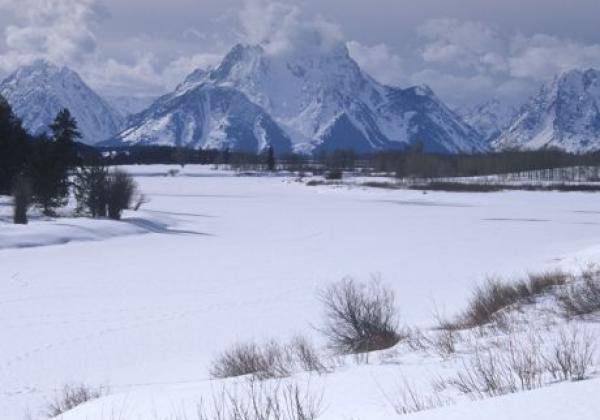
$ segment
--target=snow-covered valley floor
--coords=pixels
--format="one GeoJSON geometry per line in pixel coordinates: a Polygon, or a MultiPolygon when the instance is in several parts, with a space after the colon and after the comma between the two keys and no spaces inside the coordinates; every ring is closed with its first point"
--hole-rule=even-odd
{"type": "MultiPolygon", "coordinates": [[[[443,193],[357,188],[310,187],[284,177],[237,177],[190,166],[179,177],[164,177],[168,167],[130,167],[150,202],[138,212],[129,212],[122,223],[76,219],[37,220],[25,227],[9,226],[7,201],[0,202],[0,420],[21,420],[27,412],[36,420],[48,401],[64,384],[79,383],[110,387],[111,396],[83,407],[64,420],[159,420],[189,406],[218,385],[208,381],[208,366],[217,354],[238,340],[287,339],[299,332],[320,341],[314,326],[320,323],[321,307],[316,295],[319,289],[348,275],[362,281],[375,274],[394,289],[403,324],[425,328],[434,324],[434,312],[452,314],[462,309],[474,285],[492,274],[509,277],[551,268],[577,269],[600,260],[600,195],[587,193],[511,192],[484,194],[443,193]],[[127,418],[110,418],[117,406],[126,411],[127,418]]],[[[380,388],[407,380],[417,382],[432,360],[410,353],[401,363],[376,357],[369,366],[348,364],[334,373],[313,380],[324,390],[327,405],[323,419],[379,420],[396,416],[380,388]]],[[[493,401],[465,402],[437,412],[415,414],[415,419],[516,419],[510,412],[521,407],[528,420],[600,419],[600,403],[591,396],[600,388],[598,378],[576,384],[566,383],[525,394],[503,397],[505,401],[490,407],[493,401]],[[562,416],[548,417],[544,401],[559,401],[569,389],[577,398],[564,403],[578,408],[582,414],[574,417],[567,406],[562,416]],[[493,406],[507,409],[492,418],[493,406]]]]}

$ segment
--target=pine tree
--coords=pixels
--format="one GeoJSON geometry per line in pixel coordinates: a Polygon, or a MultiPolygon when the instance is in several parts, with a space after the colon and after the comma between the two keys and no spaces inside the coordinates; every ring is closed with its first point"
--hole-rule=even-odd
{"type": "Polygon", "coordinates": [[[78,160],[75,141],[81,138],[76,122],[67,109],[63,109],[57,115],[50,127],[51,137],[42,136],[34,142],[33,152],[30,159],[30,171],[35,201],[43,208],[44,214],[53,215],[56,208],[65,205],[68,199],[70,183],[69,178],[70,171],[77,165],[78,160]]]}
{"type": "Polygon", "coordinates": [[[25,167],[26,161],[29,154],[29,150],[30,144],[28,135],[22,127],[20,120],[16,117],[7,101],[0,95],[0,194],[10,194],[14,180],[17,174],[21,173],[25,167]]]}
{"type": "Polygon", "coordinates": [[[78,128],[76,120],[72,117],[70,111],[67,109],[62,109],[57,115],[50,127],[52,135],[52,140],[55,141],[57,157],[66,170],[70,169],[76,166],[78,162],[78,159],[75,142],[83,137],[82,136],[78,128]]]}
{"type": "Polygon", "coordinates": [[[276,165],[274,150],[272,146],[269,146],[267,150],[267,167],[268,171],[272,172],[275,171],[276,165]]]}

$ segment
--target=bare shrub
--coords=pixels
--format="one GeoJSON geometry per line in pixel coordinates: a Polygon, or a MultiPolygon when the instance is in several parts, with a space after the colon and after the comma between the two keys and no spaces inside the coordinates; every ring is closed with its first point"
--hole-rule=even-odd
{"type": "Polygon", "coordinates": [[[138,192],[138,185],[131,175],[124,171],[118,169],[111,172],[108,177],[107,188],[107,199],[108,215],[111,219],[120,220],[123,210],[131,208],[135,197],[138,192]]]}
{"type": "Polygon", "coordinates": [[[13,185],[13,218],[14,224],[19,224],[26,225],[28,222],[27,212],[31,206],[33,197],[31,183],[28,178],[27,178],[22,175],[18,175],[15,179],[13,185]]]}
{"type": "Polygon", "coordinates": [[[545,357],[547,369],[555,379],[564,381],[569,380],[577,381],[586,379],[587,376],[594,362],[594,357],[596,349],[595,337],[591,333],[580,330],[574,327],[569,331],[561,330],[557,340],[551,350],[545,357]]]}
{"type": "Polygon", "coordinates": [[[201,403],[198,408],[198,420],[313,420],[319,417],[322,413],[323,398],[312,393],[308,387],[303,388],[297,384],[291,383],[284,384],[280,382],[274,384],[251,380],[242,385],[242,391],[223,388],[220,394],[213,396],[210,404],[201,403]]]}
{"type": "Polygon", "coordinates": [[[61,415],[70,410],[89,401],[97,399],[108,393],[107,388],[93,388],[83,384],[78,385],[66,385],[55,397],[49,404],[47,410],[47,414],[50,419],[61,415]]]}
{"type": "Polygon", "coordinates": [[[248,375],[252,375],[260,379],[278,378],[289,376],[293,368],[293,360],[291,355],[288,350],[274,341],[269,341],[261,347],[255,343],[239,343],[221,354],[213,363],[210,370],[210,375],[214,378],[227,378],[248,375]]]}
{"type": "Polygon", "coordinates": [[[464,361],[462,367],[452,379],[443,382],[445,386],[450,386],[462,393],[482,397],[493,397],[504,394],[540,388],[554,380],[582,380],[587,377],[594,363],[595,347],[595,337],[574,327],[567,331],[561,331],[557,339],[551,347],[547,346],[540,335],[533,331],[526,334],[512,335],[493,346],[485,348],[476,347],[474,354],[468,361],[464,361]]]}
{"type": "Polygon", "coordinates": [[[324,326],[319,329],[328,340],[330,349],[342,354],[365,353],[389,348],[397,344],[400,339],[398,331],[397,315],[395,305],[395,297],[393,291],[384,287],[378,279],[374,279],[368,284],[359,284],[352,279],[348,278],[330,286],[320,293],[320,299],[324,307],[324,313],[325,319],[324,326]]]}
{"type": "Polygon", "coordinates": [[[506,341],[498,343],[498,345],[486,348],[476,347],[474,355],[467,361],[463,361],[463,365],[454,378],[450,379],[446,384],[456,389],[460,392],[478,397],[493,397],[515,392],[535,389],[545,385],[545,372],[544,359],[541,350],[542,345],[541,338],[533,334],[510,336],[506,341]]]}
{"type": "Polygon", "coordinates": [[[312,371],[320,373],[325,373],[329,371],[328,367],[323,362],[317,350],[309,340],[302,336],[295,336],[289,345],[290,350],[294,356],[295,360],[299,363],[302,369],[306,371],[312,371]]]}
{"type": "Polygon", "coordinates": [[[595,267],[591,267],[583,272],[580,277],[574,280],[563,292],[559,294],[559,301],[564,314],[568,317],[578,316],[592,314],[600,311],[600,270],[595,267]]]}
{"type": "Polygon", "coordinates": [[[463,362],[462,368],[455,377],[450,380],[446,383],[464,394],[474,395],[478,397],[492,397],[508,393],[515,392],[517,388],[513,378],[503,367],[498,354],[489,349],[485,350],[478,349],[472,359],[468,362],[463,362]]]}

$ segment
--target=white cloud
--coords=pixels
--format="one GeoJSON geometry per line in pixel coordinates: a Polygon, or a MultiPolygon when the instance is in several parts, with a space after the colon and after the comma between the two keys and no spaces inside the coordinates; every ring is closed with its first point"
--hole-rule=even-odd
{"type": "MultiPolygon", "coordinates": [[[[0,0],[0,11],[9,11],[15,15],[17,22],[6,27],[3,34],[4,51],[0,53],[0,72],[7,73],[40,57],[60,65],[67,65],[80,72],[83,78],[103,93],[112,94],[130,94],[161,93],[172,88],[182,81],[185,76],[197,68],[215,65],[220,59],[220,54],[205,54],[183,55],[166,62],[155,55],[151,50],[141,53],[134,53],[128,63],[100,53],[98,41],[95,34],[96,26],[109,14],[102,8],[99,0],[0,0]]],[[[134,46],[140,44],[135,37],[124,41],[134,46]]],[[[188,29],[183,36],[198,36],[199,34],[188,29]]],[[[141,49],[133,47],[134,52],[141,49]]]]}
{"type": "Polygon", "coordinates": [[[536,35],[532,37],[526,37],[522,35],[516,35],[512,42],[512,53],[509,59],[511,76],[519,78],[530,78],[536,80],[543,80],[551,78],[557,74],[575,68],[600,67],[600,44],[587,45],[570,40],[547,35],[536,35]]]}
{"type": "Polygon", "coordinates": [[[506,40],[496,29],[479,22],[463,22],[456,19],[447,19],[436,19],[428,21],[418,29],[418,33],[426,42],[422,49],[421,54],[424,61],[428,63],[442,64],[474,69],[478,71],[506,71],[507,67],[505,56],[507,48],[506,40]]]}
{"type": "Polygon", "coordinates": [[[382,83],[397,86],[405,85],[410,82],[406,74],[406,69],[403,59],[392,51],[390,47],[385,44],[380,44],[373,46],[366,46],[357,41],[350,41],[347,45],[351,56],[360,66],[363,70],[382,83]]]}
{"type": "Polygon", "coordinates": [[[299,7],[288,3],[266,0],[244,0],[244,6],[238,13],[238,19],[241,30],[238,36],[241,42],[262,45],[269,54],[283,54],[300,50],[306,52],[327,52],[343,43],[343,36],[340,27],[319,16],[315,17],[305,15],[299,7]]]}
{"type": "Polygon", "coordinates": [[[70,64],[79,62],[95,52],[97,43],[93,30],[95,25],[105,17],[106,13],[97,0],[3,0],[0,4],[0,10],[13,12],[19,23],[8,25],[4,30],[4,42],[7,51],[0,56],[0,67],[6,71],[11,70],[15,67],[36,58],[45,58],[59,64],[70,64]]]}

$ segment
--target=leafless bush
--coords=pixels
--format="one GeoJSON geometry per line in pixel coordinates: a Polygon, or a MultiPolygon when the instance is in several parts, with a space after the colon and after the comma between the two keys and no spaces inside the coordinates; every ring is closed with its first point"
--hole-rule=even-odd
{"type": "Polygon", "coordinates": [[[476,347],[474,355],[467,361],[463,361],[463,365],[454,378],[451,379],[446,383],[460,392],[478,397],[493,397],[510,393],[540,388],[545,382],[545,369],[543,356],[540,350],[542,346],[541,338],[532,334],[526,335],[510,336],[506,341],[486,348],[476,347]]]}
{"type": "Polygon", "coordinates": [[[594,357],[596,349],[595,337],[590,332],[581,331],[577,328],[571,328],[570,331],[561,330],[558,339],[550,351],[545,357],[546,365],[548,370],[556,380],[569,380],[578,381],[586,378],[594,362],[594,357]]]}
{"type": "Polygon", "coordinates": [[[275,384],[251,380],[242,386],[241,394],[239,390],[223,389],[219,395],[213,396],[211,404],[201,403],[198,408],[198,420],[314,420],[322,414],[322,396],[315,396],[308,387],[304,388],[294,383],[283,384],[279,382],[275,384]]]}
{"type": "Polygon", "coordinates": [[[497,353],[489,349],[485,350],[478,349],[473,357],[467,362],[463,362],[462,368],[455,377],[450,380],[446,383],[464,394],[474,395],[478,397],[492,397],[517,391],[514,379],[510,373],[506,371],[497,353]]]}
{"type": "Polygon", "coordinates": [[[320,299],[325,308],[324,313],[325,319],[324,326],[319,329],[328,340],[330,349],[342,354],[364,353],[389,348],[397,344],[401,337],[398,331],[394,292],[382,285],[380,281],[374,279],[368,284],[360,284],[351,279],[344,279],[321,292],[320,299]]]}
{"type": "Polygon", "coordinates": [[[135,197],[138,192],[138,187],[136,182],[131,175],[124,171],[118,169],[111,172],[108,177],[107,188],[107,198],[108,216],[112,219],[119,220],[124,209],[125,210],[131,208],[135,197]]]}
{"type": "Polygon", "coordinates": [[[567,331],[561,331],[557,339],[550,348],[544,341],[543,336],[534,331],[526,333],[511,335],[492,346],[475,348],[475,353],[468,361],[464,361],[462,367],[454,377],[444,382],[444,386],[450,386],[462,393],[482,397],[492,397],[509,393],[539,388],[555,380],[582,380],[587,377],[594,362],[595,348],[595,338],[592,334],[580,331],[576,326],[567,331]]]}
{"type": "Polygon", "coordinates": [[[326,366],[312,342],[302,336],[296,336],[289,345],[290,350],[294,356],[295,360],[299,363],[302,369],[306,371],[312,371],[320,373],[325,373],[329,371],[328,367],[326,366]]]}
{"type": "Polygon", "coordinates": [[[580,277],[574,280],[559,296],[559,300],[564,314],[568,317],[578,316],[592,314],[600,311],[600,270],[597,268],[589,268],[582,273],[580,277]]]}
{"type": "Polygon", "coordinates": [[[247,375],[252,375],[260,379],[278,378],[289,376],[293,367],[293,361],[290,352],[284,347],[273,341],[269,341],[261,347],[255,343],[241,343],[224,352],[213,362],[210,373],[213,378],[226,378],[247,375]]]}
{"type": "Polygon", "coordinates": [[[93,388],[83,384],[75,385],[76,386],[67,385],[56,395],[52,402],[49,403],[47,410],[47,414],[49,418],[57,417],[70,410],[89,401],[100,398],[109,391],[105,388],[93,388]]]}

